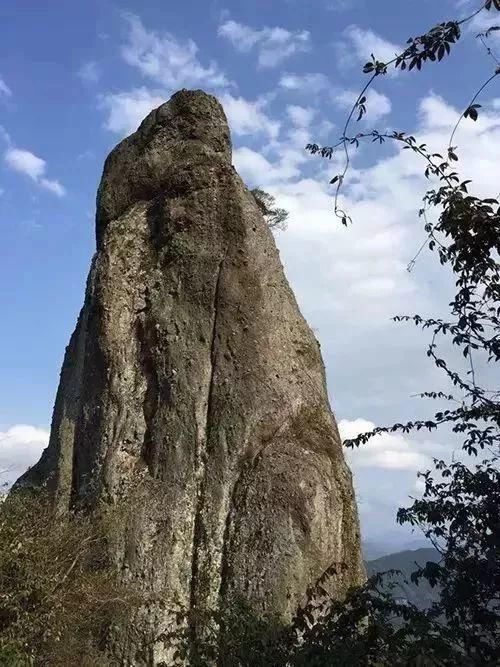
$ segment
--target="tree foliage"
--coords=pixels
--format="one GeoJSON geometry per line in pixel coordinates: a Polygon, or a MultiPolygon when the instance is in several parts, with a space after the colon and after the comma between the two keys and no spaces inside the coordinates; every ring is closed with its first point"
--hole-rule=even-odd
{"type": "Polygon", "coordinates": [[[260,210],[261,211],[268,226],[272,230],[279,230],[284,231],[287,227],[287,221],[289,214],[285,209],[277,207],[275,197],[260,188],[256,187],[251,192],[260,210]]]}

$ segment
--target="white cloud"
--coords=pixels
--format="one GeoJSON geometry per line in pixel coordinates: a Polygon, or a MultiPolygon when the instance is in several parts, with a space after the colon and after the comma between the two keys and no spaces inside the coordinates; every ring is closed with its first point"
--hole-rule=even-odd
{"type": "Polygon", "coordinates": [[[264,134],[274,139],[278,136],[280,129],[280,123],[270,118],[263,110],[268,102],[265,98],[259,98],[254,101],[249,101],[241,97],[235,97],[228,93],[226,93],[219,97],[221,103],[228,118],[229,124],[233,133],[237,135],[247,135],[264,134]]]}
{"type": "MultiPolygon", "coordinates": [[[[354,449],[344,449],[346,458],[352,470],[360,518],[362,535],[366,541],[375,539],[383,544],[393,542],[393,550],[402,549],[404,542],[412,536],[409,527],[396,527],[396,512],[399,507],[406,507],[411,503],[410,496],[421,495],[421,486],[418,482],[417,473],[432,468],[432,457],[447,457],[450,452],[437,443],[429,441],[416,441],[400,434],[381,434],[354,449]]],[[[362,433],[372,431],[375,426],[374,422],[362,418],[339,421],[339,429],[343,439],[351,439],[362,433]]]]}
{"type": "Polygon", "coordinates": [[[29,176],[32,180],[37,181],[45,173],[46,167],[46,162],[29,151],[15,148],[10,148],[5,154],[5,160],[9,167],[18,172],[29,176]]]}
{"type": "MultiPolygon", "coordinates": [[[[476,122],[463,118],[455,135],[454,142],[458,147],[457,152],[459,159],[456,169],[463,179],[469,178],[473,179],[470,189],[473,194],[490,197],[498,195],[498,180],[495,176],[497,157],[500,151],[500,117],[496,111],[489,110],[486,102],[476,122]]],[[[419,114],[421,127],[420,138],[430,146],[436,147],[439,152],[443,152],[449,141],[451,130],[460,116],[461,111],[450,106],[440,97],[436,95],[428,95],[419,106],[419,114]]]]}
{"type": "MultiPolygon", "coordinates": [[[[418,471],[427,469],[433,463],[427,452],[430,444],[414,442],[397,433],[393,434],[384,433],[373,437],[365,444],[353,449],[346,449],[346,455],[349,461],[354,468],[362,467],[381,468],[393,470],[413,470],[418,471]]],[[[342,439],[352,439],[363,433],[371,431],[375,428],[375,423],[360,418],[353,420],[341,420],[338,425],[342,439]]],[[[436,450],[437,446],[433,443],[430,448],[436,450]]]]}
{"type": "MultiPolygon", "coordinates": [[[[425,238],[417,214],[421,198],[428,186],[422,172],[423,166],[417,157],[393,145],[394,154],[389,153],[368,168],[358,168],[356,150],[352,152],[353,166],[347,177],[340,203],[353,219],[353,225],[345,230],[333,214],[333,188],[328,187],[328,180],[340,171],[342,165],[335,161],[309,160],[309,169],[317,169],[316,175],[306,177],[295,163],[292,173],[281,160],[264,155],[269,164],[260,164],[258,156],[253,153],[239,151],[237,157],[242,157],[244,171],[275,196],[279,205],[290,211],[289,230],[278,238],[289,276],[310,320],[322,331],[334,331],[333,342],[325,341],[334,357],[333,367],[338,377],[339,365],[345,370],[347,381],[349,364],[354,364],[365,377],[369,372],[390,374],[389,367],[398,373],[398,364],[405,362],[407,344],[422,347],[424,343],[420,337],[399,329],[389,321],[393,315],[409,311],[431,313],[448,302],[448,276],[422,255],[414,272],[408,273],[406,267],[425,238]],[[353,341],[343,337],[344,327],[359,337],[358,344],[363,350],[354,353],[353,341]],[[377,344],[377,358],[368,358],[368,353],[377,344]],[[401,340],[392,354],[390,341],[401,340]]],[[[463,120],[456,137],[462,178],[474,178],[474,191],[489,196],[498,191],[496,163],[500,147],[500,119],[497,114],[483,111],[476,123],[463,120]]],[[[447,146],[451,129],[460,113],[435,96],[427,96],[418,107],[418,127],[408,128],[422,142],[440,153],[447,146]]],[[[416,368],[414,377],[405,377],[403,399],[427,386],[421,370],[416,368]]],[[[388,397],[394,393],[374,376],[373,380],[388,397]]],[[[344,393],[346,403],[359,400],[354,391],[352,396],[344,393]]],[[[337,392],[342,389],[337,380],[332,388],[337,392]]],[[[375,146],[370,155],[377,155],[375,146]]]]}
{"type": "Polygon", "coordinates": [[[66,194],[64,187],[57,181],[44,178],[47,166],[46,162],[31,152],[27,150],[10,147],[4,155],[4,159],[7,165],[13,170],[27,176],[41,187],[60,197],[66,194]]]}
{"type": "MultiPolygon", "coordinates": [[[[266,183],[268,188],[274,189],[278,187],[293,187],[290,182],[300,178],[301,172],[301,165],[310,161],[310,156],[305,150],[305,145],[311,141],[311,123],[316,114],[312,108],[295,105],[290,105],[286,107],[287,115],[291,122],[279,136],[271,136],[271,141],[266,144],[262,152],[246,146],[237,146],[233,152],[233,161],[240,174],[249,184],[261,186],[266,183]]],[[[331,125],[320,122],[317,128],[331,130],[331,125]]]]}
{"type": "Polygon", "coordinates": [[[141,87],[128,92],[114,93],[109,93],[101,97],[100,101],[100,105],[107,113],[107,117],[105,121],[105,128],[122,136],[127,135],[135,131],[146,115],[153,109],[159,106],[167,99],[157,91],[155,92],[151,91],[145,87],[141,87]]]}
{"type": "Polygon", "coordinates": [[[219,36],[226,38],[240,51],[249,51],[258,43],[261,38],[260,31],[252,29],[251,27],[239,23],[233,20],[228,20],[221,25],[218,30],[219,36]]]}
{"type": "Polygon", "coordinates": [[[170,33],[164,32],[148,31],[143,25],[139,17],[128,13],[125,17],[129,27],[128,40],[122,49],[122,55],[125,61],[130,65],[137,68],[143,75],[165,86],[171,91],[184,87],[189,87],[201,85],[205,88],[216,88],[225,87],[230,84],[224,73],[221,72],[216,64],[212,62],[203,66],[198,58],[198,48],[195,42],[190,39],[182,41],[170,33]]]}
{"type": "Polygon", "coordinates": [[[8,98],[12,96],[12,92],[3,79],[0,76],[0,99],[2,96],[8,98]]]}
{"type": "Polygon", "coordinates": [[[228,39],[239,52],[248,52],[255,48],[258,52],[258,62],[261,67],[274,67],[295,54],[306,51],[310,48],[310,34],[307,30],[291,32],[281,27],[265,27],[259,30],[232,20],[228,20],[221,25],[218,32],[219,36],[228,39]]]}
{"type": "Polygon", "coordinates": [[[83,64],[78,71],[77,75],[80,79],[86,83],[95,83],[99,80],[101,73],[100,69],[98,65],[95,61],[90,61],[83,64]]]}
{"type": "Polygon", "coordinates": [[[64,197],[66,194],[66,190],[59,181],[42,178],[39,182],[40,186],[59,197],[64,197]]]}
{"type": "MultiPolygon", "coordinates": [[[[301,301],[316,318],[315,324],[330,328],[330,320],[344,323],[347,328],[361,331],[379,327],[386,329],[390,322],[390,317],[406,307],[409,299],[414,298],[413,307],[423,306],[422,293],[418,294],[414,277],[405,270],[412,252],[421,243],[420,228],[415,215],[417,186],[424,187],[424,178],[415,183],[420,173],[415,165],[410,179],[401,173],[405,163],[385,160],[368,169],[350,171],[341,203],[356,222],[347,231],[333,215],[333,188],[328,186],[329,179],[341,169],[335,158],[331,162],[314,160],[304,152],[304,146],[310,139],[307,128],[297,128],[277,144],[272,151],[260,151],[244,146],[237,147],[234,154],[234,163],[245,179],[264,188],[276,197],[279,204],[290,212],[289,230],[279,240],[286,267],[301,301]],[[306,177],[302,170],[303,162],[314,173],[306,177]],[[394,197],[396,190],[399,194],[396,202],[394,197]]],[[[338,332],[335,337],[338,345],[338,332]]]]}
{"type": "MultiPolygon", "coordinates": [[[[403,47],[389,41],[377,34],[372,29],[364,29],[356,25],[351,25],[343,32],[348,44],[340,44],[338,51],[340,55],[341,65],[352,65],[353,55],[362,64],[368,62],[373,54],[377,60],[384,62],[388,62],[393,59],[395,55],[403,51],[403,47]]],[[[394,75],[399,71],[389,68],[389,75],[394,75]]]]}
{"type": "MultiPolygon", "coordinates": [[[[375,122],[384,116],[389,114],[392,110],[392,106],[389,98],[385,95],[380,93],[374,89],[370,89],[366,94],[366,107],[367,111],[364,118],[370,122],[375,122]]],[[[336,106],[347,111],[351,109],[360,94],[350,90],[344,90],[333,93],[332,98],[336,106]]]]}
{"type": "Polygon", "coordinates": [[[286,73],[280,77],[279,85],[284,89],[292,91],[300,91],[306,93],[318,92],[330,88],[330,83],[328,79],[324,74],[318,73],[310,73],[302,74],[286,73]]]}
{"type": "MultiPolygon", "coordinates": [[[[361,194],[359,199],[352,196],[342,198],[341,203],[353,218],[354,224],[346,230],[335,217],[333,211],[332,189],[328,189],[326,173],[318,178],[297,179],[298,166],[280,162],[263,169],[254,157],[251,164],[245,163],[246,170],[253,166],[256,179],[260,174],[260,185],[276,197],[279,205],[290,211],[290,222],[287,234],[280,238],[280,244],[290,277],[299,296],[299,301],[306,306],[316,326],[327,331],[334,327],[337,354],[344,354],[340,339],[342,335],[335,323],[342,323],[341,327],[355,332],[362,340],[362,333],[379,329],[386,331],[393,315],[406,310],[408,302],[412,299],[412,308],[418,309],[425,305],[422,292],[417,290],[413,276],[405,270],[414,247],[418,247],[411,205],[414,186],[401,184],[400,197],[407,197],[407,210],[395,203],[388,184],[373,192],[361,194]]],[[[368,169],[360,177],[362,181],[369,179],[374,171],[368,169]]],[[[332,175],[339,169],[332,165],[332,175]]],[[[352,357],[353,347],[346,351],[352,357]]]]}
{"type": "Polygon", "coordinates": [[[305,128],[309,127],[315,115],[315,110],[310,107],[304,107],[296,105],[289,105],[286,110],[289,117],[293,124],[294,125],[299,128],[305,128]]]}
{"type": "Polygon", "coordinates": [[[244,146],[235,149],[233,152],[233,160],[235,167],[248,184],[252,186],[262,186],[266,183],[266,190],[269,190],[272,184],[281,183],[288,181],[299,176],[300,172],[296,164],[286,159],[284,154],[278,163],[273,163],[259,152],[244,146]]]}
{"type": "Polygon", "coordinates": [[[38,460],[44,448],[48,445],[49,437],[49,432],[44,429],[39,428],[29,425],[15,425],[4,431],[0,431],[0,484],[4,483],[11,484],[23,473],[38,460]]]}

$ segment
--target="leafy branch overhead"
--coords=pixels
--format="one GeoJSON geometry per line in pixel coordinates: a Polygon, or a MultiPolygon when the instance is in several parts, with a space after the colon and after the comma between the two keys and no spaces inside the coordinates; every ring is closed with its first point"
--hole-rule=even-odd
{"type": "MultiPolygon", "coordinates": [[[[406,48],[387,62],[380,61],[372,54],[371,59],[363,66],[363,73],[372,75],[359,94],[346,120],[342,135],[337,143],[331,146],[319,147],[313,143],[307,145],[305,150],[330,160],[338,149],[344,153],[344,164],[343,171],[332,178],[329,184],[336,185],[334,209],[335,214],[345,226],[350,220],[349,215],[339,205],[339,195],[350,166],[350,146],[358,147],[361,139],[371,136],[376,140],[383,136],[390,136],[380,134],[375,138],[373,134],[358,133],[349,136],[349,128],[354,117],[359,121],[367,114],[367,93],[377,77],[387,74],[390,68],[410,71],[414,69],[421,70],[424,64],[431,62],[438,62],[451,53],[452,46],[456,44],[462,36],[462,26],[470,22],[479,14],[484,11],[500,10],[500,0],[486,0],[471,14],[459,20],[452,20],[438,24],[422,35],[408,38],[406,48]]],[[[491,76],[483,83],[459,118],[450,138],[450,146],[462,118],[469,118],[477,122],[481,105],[476,103],[477,96],[500,74],[500,59],[496,58],[484,41],[494,31],[499,30],[500,26],[490,26],[486,32],[478,34],[487,51],[495,60],[497,66],[491,76]]]]}

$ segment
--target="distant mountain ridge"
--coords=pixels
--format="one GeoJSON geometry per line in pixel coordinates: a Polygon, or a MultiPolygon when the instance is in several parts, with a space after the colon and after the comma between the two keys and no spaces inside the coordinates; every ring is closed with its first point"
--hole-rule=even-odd
{"type": "Polygon", "coordinates": [[[380,557],[366,562],[368,576],[390,570],[400,570],[401,574],[389,580],[397,584],[392,591],[393,597],[405,599],[420,609],[428,608],[439,596],[439,588],[432,588],[426,580],[421,580],[418,585],[411,582],[411,574],[428,561],[437,562],[440,558],[439,552],[433,548],[422,548],[415,550],[405,550],[380,557]]]}
{"type": "Polygon", "coordinates": [[[362,545],[362,549],[365,563],[370,562],[385,556],[407,551],[414,551],[427,548],[432,548],[431,542],[423,537],[411,537],[402,541],[396,530],[388,535],[382,536],[373,539],[363,540],[362,545]]]}

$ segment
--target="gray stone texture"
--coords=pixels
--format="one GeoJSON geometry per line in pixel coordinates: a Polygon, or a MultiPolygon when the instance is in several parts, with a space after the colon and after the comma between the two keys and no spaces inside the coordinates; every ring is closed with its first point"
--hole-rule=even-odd
{"type": "Polygon", "coordinates": [[[151,665],[169,657],[155,637],[170,626],[168,610],[175,604],[185,608],[214,608],[235,593],[247,595],[258,607],[290,617],[304,598],[306,590],[334,561],[346,566],[330,583],[336,597],[364,578],[356,507],[350,472],[345,463],[336,423],[330,409],[319,345],[301,314],[283,271],[275,244],[256,203],[231,164],[231,143],[224,111],[215,98],[200,91],[182,90],[145,118],[137,132],[122,141],[107,157],[97,199],[97,250],[89,273],[84,304],[66,352],[54,411],[50,443],[39,462],[20,482],[50,484],[61,512],[76,504],[116,508],[116,524],[111,541],[113,557],[123,577],[162,601],[145,605],[131,627],[121,630],[114,643],[124,665],[151,665]]]}

